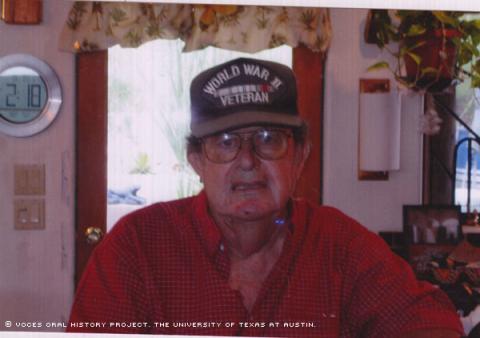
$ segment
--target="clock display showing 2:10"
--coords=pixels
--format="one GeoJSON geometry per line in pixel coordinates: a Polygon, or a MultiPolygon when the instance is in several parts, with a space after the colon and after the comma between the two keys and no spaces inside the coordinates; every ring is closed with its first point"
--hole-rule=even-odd
{"type": "Polygon", "coordinates": [[[26,123],[37,118],[42,111],[47,99],[47,88],[40,76],[31,74],[19,75],[8,75],[0,74],[0,116],[9,122],[16,123],[26,123]]]}

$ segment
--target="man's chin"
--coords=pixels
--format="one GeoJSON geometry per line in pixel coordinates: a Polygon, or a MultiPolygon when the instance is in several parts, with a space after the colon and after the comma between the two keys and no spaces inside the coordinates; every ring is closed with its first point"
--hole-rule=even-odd
{"type": "Polygon", "coordinates": [[[253,200],[244,201],[235,207],[234,212],[235,218],[247,221],[251,221],[258,220],[263,218],[268,217],[274,213],[271,207],[263,205],[257,200],[251,199],[253,200]]]}

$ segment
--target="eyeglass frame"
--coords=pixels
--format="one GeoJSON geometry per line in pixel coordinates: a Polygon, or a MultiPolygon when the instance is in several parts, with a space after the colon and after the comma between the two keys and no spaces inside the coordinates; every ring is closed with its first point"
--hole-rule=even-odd
{"type": "MultiPolygon", "coordinates": [[[[214,163],[221,164],[231,163],[237,159],[243,147],[244,142],[248,142],[251,143],[250,147],[256,157],[264,160],[271,161],[279,160],[285,157],[288,152],[288,139],[293,138],[296,140],[296,136],[294,130],[291,128],[271,127],[261,127],[257,130],[241,132],[229,131],[224,131],[210,135],[200,138],[195,138],[195,144],[200,145],[205,158],[214,163]],[[210,158],[205,148],[205,140],[208,138],[218,136],[223,134],[232,134],[240,138],[240,143],[236,152],[234,156],[230,160],[226,161],[217,161],[210,158]],[[263,132],[265,131],[274,131],[279,132],[286,136],[286,141],[287,143],[283,154],[277,158],[270,158],[266,157],[257,151],[257,149],[253,140],[253,137],[259,133],[263,132]],[[247,137],[242,135],[251,135],[247,137]]],[[[191,138],[189,138],[189,142],[191,142],[191,138]]]]}
{"type": "MultiPolygon", "coordinates": [[[[287,128],[291,130],[293,134],[293,138],[296,146],[300,145],[302,146],[306,145],[310,151],[311,144],[308,140],[308,124],[304,122],[300,126],[296,127],[287,126],[275,124],[271,124],[263,125],[259,124],[258,127],[271,128],[287,128]]],[[[190,134],[186,139],[187,153],[197,153],[202,151],[202,146],[201,137],[190,134]]],[[[212,135],[207,135],[206,137],[212,135]]]]}

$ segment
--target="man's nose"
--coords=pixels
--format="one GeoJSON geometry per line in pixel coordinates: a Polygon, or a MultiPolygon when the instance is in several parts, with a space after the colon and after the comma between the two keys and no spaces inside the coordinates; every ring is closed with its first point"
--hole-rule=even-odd
{"type": "Polygon", "coordinates": [[[259,161],[259,159],[256,154],[254,148],[253,144],[251,139],[247,139],[243,138],[242,141],[240,150],[237,158],[239,162],[240,167],[244,170],[250,170],[256,167],[259,161]]]}

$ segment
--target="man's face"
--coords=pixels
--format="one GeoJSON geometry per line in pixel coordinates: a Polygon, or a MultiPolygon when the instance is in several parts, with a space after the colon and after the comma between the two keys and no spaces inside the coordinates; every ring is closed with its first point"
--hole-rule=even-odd
{"type": "MultiPolygon", "coordinates": [[[[203,182],[209,203],[210,210],[214,216],[231,217],[242,220],[254,220],[274,216],[284,210],[288,200],[293,194],[296,182],[301,172],[308,153],[307,146],[296,145],[292,136],[287,139],[288,145],[284,156],[279,159],[273,160],[262,159],[254,152],[251,140],[243,140],[241,148],[235,159],[227,163],[215,163],[206,157],[204,144],[202,151],[189,153],[188,157],[189,161],[203,182]]],[[[241,133],[244,138],[249,139],[251,135],[247,134],[262,129],[261,127],[249,127],[235,130],[234,133],[241,133]]]]}

